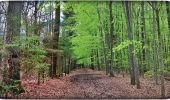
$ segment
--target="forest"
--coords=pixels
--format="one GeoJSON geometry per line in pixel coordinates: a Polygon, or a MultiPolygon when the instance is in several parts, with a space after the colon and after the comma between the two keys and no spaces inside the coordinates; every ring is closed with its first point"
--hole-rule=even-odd
{"type": "Polygon", "coordinates": [[[97,0],[95,1],[77,0],[73,1],[61,0],[40,0],[36,1],[32,0],[28,0],[24,1],[0,1],[0,98],[3,99],[11,98],[16,99],[151,99],[170,98],[170,1],[126,1],[122,0],[118,1],[112,1],[108,0],[102,1],[97,0]]]}

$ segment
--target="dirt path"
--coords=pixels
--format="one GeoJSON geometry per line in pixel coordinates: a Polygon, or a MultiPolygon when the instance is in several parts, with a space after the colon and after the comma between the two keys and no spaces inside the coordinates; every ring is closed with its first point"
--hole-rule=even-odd
{"type": "MultiPolygon", "coordinates": [[[[80,70],[71,71],[73,72],[71,74],[65,77],[63,77],[59,79],[51,79],[40,85],[36,85],[34,81],[31,82],[30,80],[26,81],[23,82],[23,86],[25,86],[26,92],[20,95],[19,98],[63,98],[67,99],[74,98],[80,99],[85,98],[106,98],[104,99],[111,98],[160,98],[160,86],[155,86],[151,80],[145,79],[141,79],[141,85],[142,89],[138,89],[137,90],[135,86],[130,85],[130,81],[128,76],[127,75],[124,79],[122,76],[110,77],[106,76],[103,71],[95,71],[88,69],[82,69],[80,70]]],[[[169,87],[170,83],[166,82],[166,91],[167,96],[170,96],[170,89],[169,87]]]]}
{"type": "Polygon", "coordinates": [[[124,95],[120,95],[124,92],[123,90],[125,89],[122,89],[121,84],[116,83],[109,77],[98,71],[86,70],[83,72],[80,73],[82,74],[77,74],[72,76],[71,79],[70,79],[73,84],[74,85],[70,88],[69,89],[71,92],[66,93],[69,94],[68,97],[68,98],[72,97],[70,98],[124,98],[126,97],[125,93],[124,95]],[[74,89],[79,91],[73,91],[71,90],[75,90],[74,89]]]}

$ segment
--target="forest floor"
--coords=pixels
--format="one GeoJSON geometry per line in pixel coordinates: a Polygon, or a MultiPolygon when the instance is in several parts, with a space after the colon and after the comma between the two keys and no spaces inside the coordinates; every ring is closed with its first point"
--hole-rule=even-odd
{"type": "MultiPolygon", "coordinates": [[[[113,98],[141,98],[161,98],[160,95],[160,85],[154,85],[154,81],[152,79],[146,78],[141,78],[141,89],[136,89],[136,86],[130,85],[130,79],[128,75],[124,77],[121,76],[123,75],[117,75],[114,77],[108,77],[105,73],[104,71],[99,71],[87,69],[79,69],[72,71],[69,75],[56,79],[51,79],[44,81],[46,82],[39,85],[38,86],[35,80],[31,80],[31,77],[26,77],[22,80],[22,84],[24,88],[26,91],[18,96],[18,98],[53,98],[74,99],[79,99],[86,98],[91,99],[96,98],[96,99],[100,98],[104,99],[113,98]]],[[[165,81],[166,93],[166,98],[170,98],[170,81],[165,81]]]]}

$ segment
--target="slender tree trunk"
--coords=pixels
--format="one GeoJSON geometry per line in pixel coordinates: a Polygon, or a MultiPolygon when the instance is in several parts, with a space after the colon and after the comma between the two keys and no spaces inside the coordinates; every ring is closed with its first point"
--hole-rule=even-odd
{"type": "Polygon", "coordinates": [[[39,36],[38,30],[37,19],[37,15],[38,9],[37,4],[38,6],[38,1],[33,2],[35,3],[34,8],[35,6],[34,15],[34,27],[35,25],[34,30],[34,34],[38,36],[39,36]]]}
{"type": "MultiPolygon", "coordinates": [[[[101,19],[99,8],[100,7],[98,3],[97,9],[98,19],[98,27],[100,34],[100,35],[102,39],[101,41],[102,45],[103,61],[102,59],[101,63],[102,61],[105,68],[106,66],[106,59],[105,48],[105,44],[103,39],[104,39],[103,35],[103,31],[101,19]]],[[[102,55],[102,54],[101,53],[101,55],[102,55]]]]}
{"type": "MultiPolygon", "coordinates": [[[[146,32],[147,46],[147,67],[150,68],[151,64],[151,46],[152,48],[151,43],[154,43],[150,41],[153,41],[149,39],[151,38],[150,37],[148,32],[146,32]]],[[[151,27],[153,21],[151,20],[149,20],[150,27],[148,28],[152,29],[152,25],[151,27]]],[[[151,15],[150,14],[149,19],[153,19],[151,17],[153,16],[151,15]]],[[[147,7],[147,6],[146,5],[146,7],[147,7]]],[[[153,46],[153,48],[154,48],[154,47],[153,46]]]]}
{"type": "Polygon", "coordinates": [[[110,54],[111,52],[110,59],[110,64],[109,68],[110,66],[109,70],[110,76],[114,76],[113,69],[113,67],[114,63],[113,65],[114,60],[114,56],[113,47],[113,34],[114,26],[113,22],[112,9],[112,1],[109,1],[109,10],[110,14],[109,12],[110,16],[110,54]]]}
{"type": "MultiPolygon", "coordinates": [[[[110,67],[109,62],[110,64],[109,59],[106,55],[108,55],[108,51],[109,52],[107,48],[109,48],[110,41],[109,30],[109,26],[108,22],[109,18],[107,16],[106,19],[104,21],[104,27],[103,32],[104,30],[105,35],[103,35],[104,40],[103,38],[104,43],[103,41],[105,49],[105,53],[106,61],[105,59],[106,63],[105,61],[106,65],[106,75],[110,74],[109,73],[109,67],[110,69],[109,65],[110,67]]],[[[108,3],[110,2],[106,2],[106,6],[108,6],[108,3]]]]}
{"type": "Polygon", "coordinates": [[[93,51],[92,49],[91,60],[91,69],[94,70],[95,69],[94,64],[94,59],[93,55],[93,51]]]}
{"type": "MultiPolygon", "coordinates": [[[[168,27],[169,31],[168,38],[168,44],[170,44],[170,3],[169,1],[166,1],[166,7],[167,15],[168,27]]],[[[167,45],[167,50],[170,50],[170,45],[168,47],[167,45]]],[[[166,64],[169,65],[170,63],[166,64]]],[[[168,54],[167,56],[169,56],[168,54]]]]}
{"type": "MultiPolygon", "coordinates": [[[[96,55],[95,58],[97,69],[100,70],[100,66],[99,61],[100,63],[99,58],[99,49],[95,49],[94,51],[94,55],[96,55]]],[[[95,32],[94,36],[98,36],[95,32]]],[[[98,3],[97,4],[98,6],[98,3]]]]}
{"type": "Polygon", "coordinates": [[[65,58],[64,62],[65,60],[64,65],[65,66],[64,69],[65,76],[66,76],[68,68],[67,65],[67,56],[63,57],[65,58]]]}
{"type": "Polygon", "coordinates": [[[40,82],[40,72],[38,70],[38,79],[37,83],[39,86],[40,82]]]}
{"type": "Polygon", "coordinates": [[[96,53],[96,61],[98,70],[101,70],[99,60],[99,52],[97,48],[96,53]]]}
{"type": "Polygon", "coordinates": [[[169,33],[170,31],[170,2],[168,1],[166,1],[166,5],[167,17],[168,23],[169,33]]]}
{"type": "Polygon", "coordinates": [[[131,84],[133,85],[137,84],[137,88],[140,88],[140,84],[138,70],[138,66],[135,61],[136,61],[135,58],[136,60],[135,56],[134,51],[133,34],[132,21],[132,2],[128,1],[126,1],[125,4],[125,12],[126,18],[127,30],[129,39],[131,42],[129,50],[130,50],[130,57],[131,67],[132,65],[131,70],[131,84]]]}
{"type": "Polygon", "coordinates": [[[154,48],[154,69],[153,67],[154,71],[154,78],[157,85],[158,83],[157,69],[158,67],[157,66],[157,54],[156,41],[156,23],[155,10],[154,11],[155,6],[155,2],[152,2],[153,14],[153,34],[154,48]]]}
{"type": "Polygon", "coordinates": [[[70,73],[71,65],[71,57],[69,55],[68,62],[68,75],[70,73]]]}
{"type": "MultiPolygon", "coordinates": [[[[146,33],[145,20],[144,6],[144,1],[141,2],[141,6],[142,10],[141,13],[142,19],[141,17],[142,25],[141,29],[142,33],[142,49],[143,47],[142,53],[143,63],[145,63],[145,57],[146,59],[145,54],[145,47],[144,49],[146,38],[146,33]]],[[[146,68],[146,64],[142,64],[143,67],[142,68],[143,72],[142,75],[144,78],[144,71],[146,68]]]]}
{"type": "MultiPolygon", "coordinates": [[[[53,39],[52,46],[53,44],[53,49],[58,49],[59,36],[59,32],[60,18],[60,3],[59,5],[60,1],[55,1],[56,5],[55,14],[55,26],[54,24],[55,29],[54,27],[53,39]]],[[[52,73],[52,77],[56,77],[57,65],[57,54],[55,54],[57,53],[53,54],[53,65],[52,70],[53,68],[52,73]]]]}
{"type": "Polygon", "coordinates": [[[164,67],[163,58],[164,60],[163,55],[162,42],[162,36],[160,28],[160,22],[159,18],[160,20],[159,15],[159,9],[156,9],[156,14],[157,28],[158,33],[159,45],[159,64],[160,62],[159,66],[160,64],[161,74],[161,94],[162,98],[165,98],[165,92],[164,79],[164,67]]]}
{"type": "MultiPolygon", "coordinates": [[[[120,50],[120,55],[121,63],[121,67],[123,67],[123,76],[124,78],[125,68],[124,70],[123,59],[124,55],[123,54],[123,50],[120,50]]],[[[123,21],[121,24],[121,34],[122,32],[121,36],[121,40],[120,38],[121,42],[125,41],[123,40],[124,36],[123,34],[124,30],[123,21]]],[[[122,18],[123,18],[122,14],[121,17],[122,18]]]]}
{"type": "MultiPolygon", "coordinates": [[[[128,6],[130,5],[129,2],[125,2],[125,12],[126,18],[127,28],[129,40],[132,42],[133,41],[132,28],[132,23],[130,22],[132,22],[131,18],[130,14],[131,16],[131,8],[128,6]]],[[[134,66],[135,68],[134,63],[134,55],[133,57],[134,53],[133,50],[134,52],[134,48],[133,44],[134,43],[130,44],[130,55],[131,69],[131,84],[133,85],[137,84],[135,82],[135,71],[134,68],[135,70],[134,66]]]]}
{"type": "Polygon", "coordinates": [[[99,12],[99,7],[98,5],[97,11],[99,22],[99,26],[98,26],[101,38],[102,38],[102,42],[101,40],[102,44],[103,58],[103,62],[104,66],[106,69],[106,76],[108,73],[108,66],[106,62],[107,62],[106,58],[106,54],[105,43],[105,38],[103,34],[104,29],[103,28],[101,25],[102,25],[100,11],[99,12]]]}

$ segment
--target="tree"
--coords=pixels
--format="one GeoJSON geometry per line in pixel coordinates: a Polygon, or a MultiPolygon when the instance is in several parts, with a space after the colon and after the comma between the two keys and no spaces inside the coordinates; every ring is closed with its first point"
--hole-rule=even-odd
{"type": "MultiPolygon", "coordinates": [[[[21,18],[22,4],[22,2],[13,1],[9,1],[8,9],[7,14],[7,35],[5,41],[6,39],[6,44],[12,44],[14,42],[15,38],[19,37],[20,35],[21,18]]],[[[13,79],[14,80],[20,80],[20,64],[19,60],[20,54],[17,48],[8,48],[9,52],[11,52],[11,53],[10,57],[8,61],[10,61],[7,63],[10,63],[9,70],[9,78],[13,79]]]]}
{"type": "MultiPolygon", "coordinates": [[[[141,22],[142,26],[141,26],[141,30],[142,32],[141,33],[142,33],[142,48],[144,49],[142,50],[142,58],[143,58],[142,60],[143,60],[143,63],[145,63],[145,59],[146,57],[145,57],[145,49],[144,46],[145,46],[146,42],[147,39],[146,39],[146,25],[145,25],[145,13],[144,13],[144,9],[146,9],[144,8],[145,5],[144,5],[144,1],[141,2],[141,8],[142,8],[141,15],[142,18],[141,19],[142,22],[141,22]]],[[[143,65],[144,66],[144,68],[142,68],[143,72],[142,74],[144,75],[144,69],[146,69],[145,67],[146,67],[146,64],[143,65]]],[[[150,65],[148,64],[148,65],[150,65]]],[[[149,58],[148,59],[149,59],[149,58]]],[[[149,66],[148,67],[149,67],[149,66]]]]}
{"type": "Polygon", "coordinates": [[[113,69],[114,55],[114,53],[112,49],[113,49],[113,37],[114,33],[113,35],[114,28],[113,24],[114,26],[113,22],[112,9],[112,1],[110,1],[109,3],[109,7],[110,21],[110,54],[111,52],[110,59],[110,64],[109,68],[110,66],[109,70],[110,76],[114,76],[113,69]]]}
{"type": "Polygon", "coordinates": [[[133,36],[132,21],[132,7],[131,9],[132,5],[132,2],[125,2],[125,9],[126,21],[127,27],[128,37],[131,42],[130,46],[129,50],[130,48],[130,57],[131,67],[132,65],[131,70],[131,84],[133,85],[137,84],[137,88],[140,88],[140,85],[138,73],[137,65],[135,61],[134,47],[133,36]]]}
{"type": "Polygon", "coordinates": [[[98,21],[98,27],[102,41],[101,39],[102,46],[102,50],[104,58],[103,56],[103,62],[104,66],[102,67],[106,67],[106,76],[108,74],[108,70],[107,66],[108,66],[106,62],[107,62],[106,55],[105,42],[105,40],[104,35],[105,35],[103,31],[104,31],[104,28],[102,26],[101,14],[99,13],[101,13],[99,7],[100,9],[100,5],[99,3],[97,7],[98,21]]]}
{"type": "MultiPolygon", "coordinates": [[[[57,1],[54,3],[56,4],[55,15],[55,24],[54,28],[55,26],[54,30],[53,39],[52,38],[53,42],[52,43],[53,49],[58,49],[59,35],[60,29],[59,31],[60,19],[60,3],[61,2],[57,1]]],[[[53,63],[52,68],[52,78],[55,77],[56,77],[57,63],[57,55],[55,54],[53,54],[53,58],[52,59],[53,63]]]]}
{"type": "Polygon", "coordinates": [[[155,2],[152,2],[153,16],[153,34],[154,48],[154,69],[153,67],[154,71],[154,76],[156,84],[158,84],[158,79],[157,72],[158,74],[157,69],[158,69],[157,64],[157,56],[156,52],[157,54],[156,41],[156,23],[155,10],[154,11],[155,6],[155,2]]]}
{"type": "Polygon", "coordinates": [[[34,27],[35,25],[34,30],[34,34],[39,36],[38,29],[37,18],[38,6],[38,1],[34,1],[34,9],[35,7],[34,14],[34,27]]]}
{"type": "Polygon", "coordinates": [[[167,14],[168,26],[170,32],[170,8],[169,3],[170,2],[166,1],[166,8],[167,14]]]}
{"type": "MultiPolygon", "coordinates": [[[[164,67],[163,58],[164,60],[163,55],[162,43],[163,39],[162,41],[162,36],[160,28],[160,23],[159,12],[160,10],[158,5],[157,3],[155,7],[156,11],[156,15],[157,29],[158,33],[159,45],[159,64],[161,68],[161,94],[162,98],[165,98],[165,93],[164,78],[164,67]]],[[[156,27],[155,28],[156,30],[156,27]]]]}

